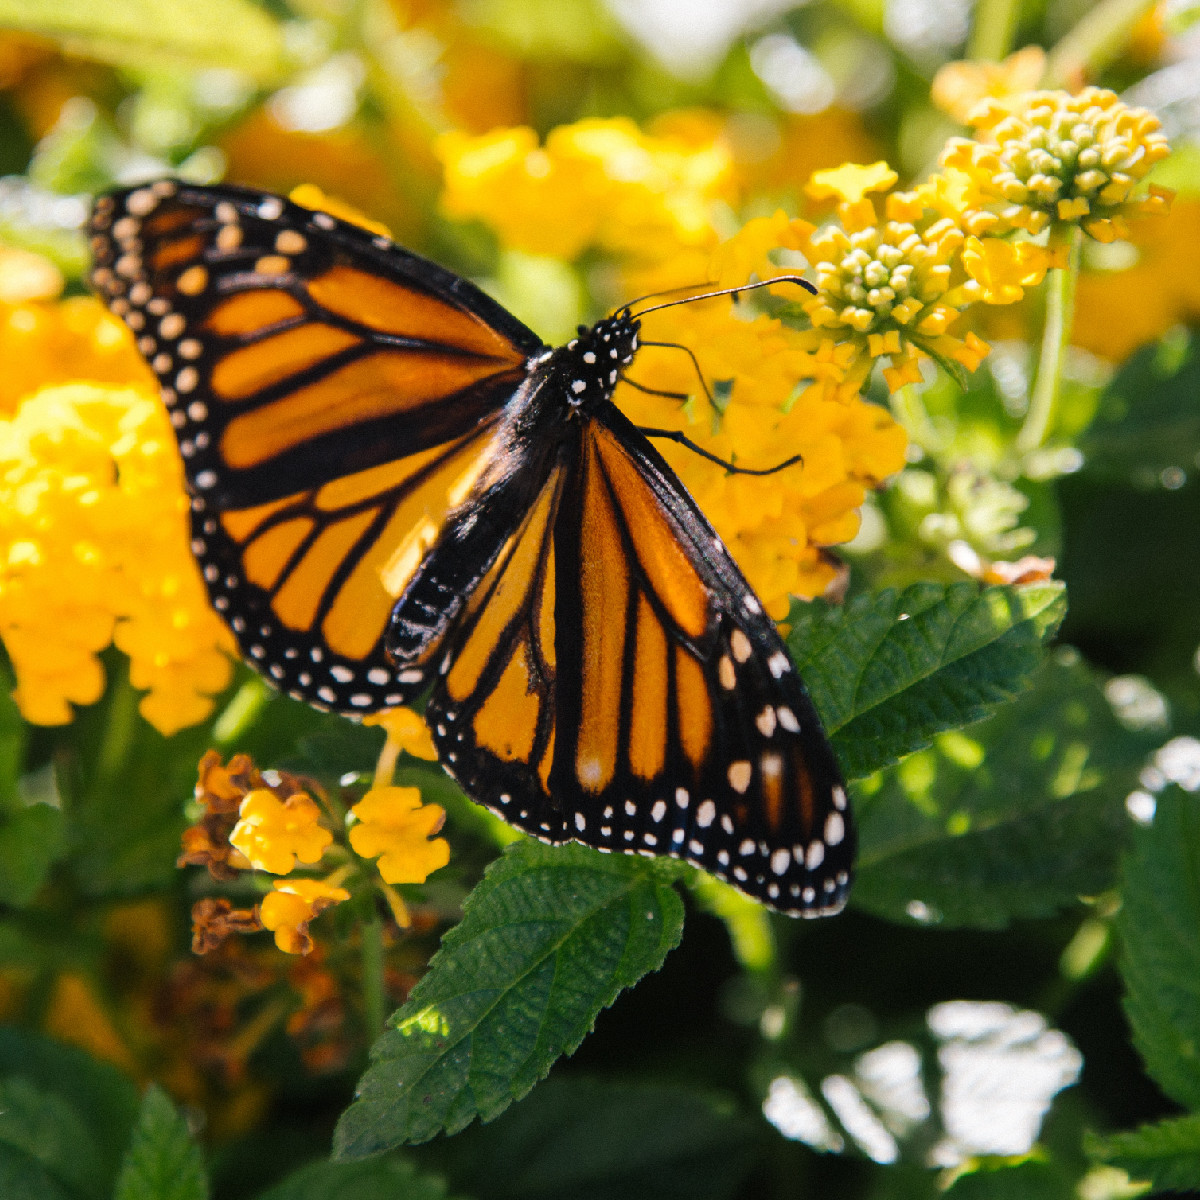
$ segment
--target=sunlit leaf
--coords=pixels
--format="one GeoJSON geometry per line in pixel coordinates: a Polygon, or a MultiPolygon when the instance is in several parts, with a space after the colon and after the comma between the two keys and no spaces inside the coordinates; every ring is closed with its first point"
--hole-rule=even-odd
{"type": "Polygon", "coordinates": [[[1118,855],[1129,823],[1123,804],[1152,741],[1122,728],[1088,669],[1068,651],[1036,673],[1031,689],[982,725],[939,736],[932,745],[856,789],[861,845],[853,903],[890,919],[996,928],[1017,917],[1041,916],[1115,885],[1118,855]]]}
{"type": "Polygon", "coordinates": [[[339,1121],[335,1149],[342,1158],[355,1158],[406,1142],[423,1142],[440,1131],[455,1133],[477,1116],[489,1121],[532,1088],[560,1055],[572,1052],[591,1028],[599,1012],[646,973],[657,969],[682,934],[682,903],[670,883],[674,864],[600,853],[580,846],[548,848],[529,840],[513,845],[489,870],[467,901],[463,921],[446,935],[428,971],[372,1050],[372,1063],[359,1085],[358,1098],[339,1121]]]}
{"type": "Polygon", "coordinates": [[[958,1177],[953,1184],[944,1194],[947,1200],[1077,1200],[1075,1181],[1061,1165],[1047,1161],[1027,1160],[1012,1163],[997,1160],[983,1162],[974,1170],[958,1177]]]}
{"type": "Polygon", "coordinates": [[[984,589],[966,583],[948,586],[924,584],[862,596],[839,608],[818,604],[796,608],[789,644],[848,779],[861,778],[929,744],[936,734],[981,720],[1022,690],[1041,659],[1043,642],[1057,627],[1067,607],[1061,583],[984,589]]]}
{"type": "Polygon", "coordinates": [[[1148,1181],[1154,1191],[1200,1191],[1200,1114],[1194,1113],[1104,1137],[1089,1134],[1084,1147],[1097,1160],[1124,1169],[1133,1179],[1148,1181]]]}

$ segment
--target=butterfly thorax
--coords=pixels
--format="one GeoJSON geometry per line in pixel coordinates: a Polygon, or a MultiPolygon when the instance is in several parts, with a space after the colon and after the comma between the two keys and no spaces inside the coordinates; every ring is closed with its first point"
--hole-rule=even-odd
{"type": "Polygon", "coordinates": [[[611,397],[622,372],[632,361],[637,348],[640,323],[623,308],[614,316],[600,321],[590,327],[580,325],[577,337],[551,352],[542,370],[544,378],[555,385],[552,392],[563,395],[572,410],[586,409],[611,397]]]}

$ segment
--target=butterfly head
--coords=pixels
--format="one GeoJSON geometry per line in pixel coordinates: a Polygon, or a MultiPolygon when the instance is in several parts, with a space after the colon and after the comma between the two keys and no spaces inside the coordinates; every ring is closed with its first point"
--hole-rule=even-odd
{"type": "Polygon", "coordinates": [[[626,307],[590,327],[579,325],[578,335],[555,354],[563,374],[570,406],[576,408],[611,396],[621,374],[632,362],[638,347],[639,322],[626,307]]]}

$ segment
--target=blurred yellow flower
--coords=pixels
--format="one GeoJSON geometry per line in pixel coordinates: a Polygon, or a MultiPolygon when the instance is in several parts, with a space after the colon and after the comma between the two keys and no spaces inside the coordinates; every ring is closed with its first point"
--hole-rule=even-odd
{"type": "Polygon", "coordinates": [[[870,192],[887,191],[897,182],[898,177],[886,162],[880,161],[870,165],[848,163],[833,169],[815,172],[805,188],[806,193],[814,199],[834,198],[845,203],[855,203],[861,200],[870,192]]]}
{"type": "Polygon", "coordinates": [[[1014,242],[996,238],[968,237],[965,242],[962,254],[963,265],[969,275],[982,289],[981,298],[984,302],[997,305],[1014,303],[1023,298],[1025,288],[1040,284],[1049,268],[1059,264],[1052,250],[1029,241],[1014,242]]]}
{"type": "Polygon", "coordinates": [[[506,246],[529,253],[573,259],[590,246],[653,260],[680,245],[709,247],[716,242],[711,204],[732,194],[733,176],[729,152],[716,137],[702,145],[680,135],[650,136],[626,118],[586,120],[554,129],[540,148],[535,131],[526,127],[500,129],[475,137],[454,131],[441,137],[436,148],[446,170],[442,209],[454,219],[481,219],[493,227],[506,246]]]}
{"type": "Polygon", "coordinates": [[[363,725],[383,727],[386,733],[387,742],[398,750],[424,760],[435,760],[438,756],[425,720],[410,708],[397,707],[364,717],[363,725]]]}
{"type": "Polygon", "coordinates": [[[1136,262],[1115,270],[1084,269],[1079,281],[1073,339],[1079,345],[1111,361],[1120,362],[1137,348],[1162,336],[1170,327],[1200,320],[1200,274],[1196,271],[1194,249],[1200,242],[1200,200],[1180,196],[1164,220],[1138,223],[1134,228],[1132,241],[1137,253],[1136,262]]]}
{"type": "Polygon", "coordinates": [[[392,237],[390,229],[384,223],[371,219],[355,207],[336,197],[328,194],[314,184],[302,184],[292,189],[288,196],[294,203],[313,210],[321,210],[341,219],[364,228],[373,233],[387,237],[392,237]]]}
{"type": "Polygon", "coordinates": [[[323,911],[350,898],[350,893],[344,889],[319,880],[297,879],[273,882],[273,891],[263,898],[260,907],[262,926],[274,932],[276,945],[285,953],[307,955],[314,947],[308,931],[309,923],[323,911]]]}
{"type": "Polygon", "coordinates": [[[935,105],[957,121],[966,124],[975,105],[987,98],[1014,106],[1022,95],[1037,88],[1045,71],[1046,53],[1040,46],[1029,45],[1011,54],[1001,62],[960,61],[948,63],[939,69],[932,83],[931,95],[935,105]]]}
{"type": "Polygon", "coordinates": [[[370,789],[351,810],[358,822],[350,827],[349,838],[354,851],[366,859],[379,856],[378,867],[381,876],[388,884],[423,883],[430,873],[446,865],[450,856],[449,844],[444,838],[430,838],[441,829],[445,818],[444,809],[435,804],[422,805],[419,788],[385,786],[370,789]]]}
{"type": "Polygon", "coordinates": [[[94,980],[78,972],[64,971],[55,982],[45,1010],[44,1025],[46,1032],[66,1043],[81,1047],[97,1058],[113,1063],[130,1075],[137,1075],[138,1067],[127,1043],[118,1030],[94,980]]]}
{"type": "Polygon", "coordinates": [[[231,677],[233,641],[210,607],[188,545],[185,498],[175,442],[161,404],[150,389],[78,383],[45,389],[26,399],[10,420],[0,421],[0,634],[17,676],[16,698],[25,718],[37,724],[60,724],[72,719],[71,703],[88,704],[99,698],[105,683],[98,655],[111,641],[129,655],[132,683],[147,692],[140,704],[143,715],[165,734],[202,720],[231,677]]]}
{"type": "Polygon", "coordinates": [[[969,122],[979,133],[979,139],[951,138],[938,161],[945,168],[962,172],[969,182],[963,225],[972,234],[1004,234],[1018,229],[1034,235],[1063,224],[1076,224],[1103,243],[1128,236],[1127,218],[1137,214],[1166,212],[1170,193],[1152,186],[1149,195],[1133,197],[1133,190],[1154,164],[1166,157],[1170,150],[1158,119],[1146,109],[1128,107],[1111,91],[1090,86],[1074,96],[1062,91],[1028,92],[1013,106],[994,99],[985,99],[970,112],[969,122]]]}
{"type": "Polygon", "coordinates": [[[62,275],[46,259],[7,247],[0,247],[0,359],[6,366],[0,378],[0,414],[13,412],[24,397],[46,385],[81,381],[131,385],[158,390],[152,374],[139,355],[125,326],[92,297],[76,296],[60,301],[55,300],[62,286],[62,275]]]}
{"type": "Polygon", "coordinates": [[[229,842],[240,851],[254,868],[285,876],[294,869],[297,861],[307,864],[317,863],[333,840],[333,834],[319,824],[321,810],[312,798],[301,791],[282,801],[266,788],[259,788],[250,792],[241,803],[239,819],[229,836],[229,842]]]}

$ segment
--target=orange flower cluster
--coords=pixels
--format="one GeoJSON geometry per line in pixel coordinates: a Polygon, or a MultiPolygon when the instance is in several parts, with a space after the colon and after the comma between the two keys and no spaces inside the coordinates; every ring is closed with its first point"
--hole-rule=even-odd
{"type": "Polygon", "coordinates": [[[375,785],[350,809],[350,830],[318,786],[285,773],[260,771],[246,755],[234,755],[226,766],[214,750],[201,759],[196,795],[204,815],[185,831],[178,865],[204,865],[215,879],[229,880],[244,870],[258,870],[282,876],[254,909],[236,909],[224,898],[206,897],[193,907],[193,949],[202,954],[217,948],[229,934],[268,929],[274,933],[277,946],[288,954],[308,954],[314,948],[308,925],[324,910],[350,899],[353,892],[342,883],[354,884],[365,872],[356,870],[355,859],[378,858],[376,887],[384,894],[400,927],[410,923],[407,909],[392,885],[423,882],[450,859],[446,839],[433,837],[441,828],[446,815],[440,805],[422,805],[419,789],[390,787],[391,770],[400,751],[412,745],[419,754],[427,748],[413,736],[412,725],[420,719],[408,710],[397,709],[383,722],[389,731],[375,785]],[[311,867],[325,864],[325,878],[292,877],[299,863],[311,867]]]}

